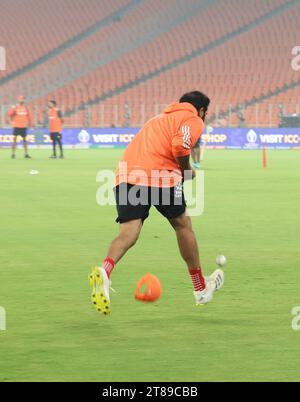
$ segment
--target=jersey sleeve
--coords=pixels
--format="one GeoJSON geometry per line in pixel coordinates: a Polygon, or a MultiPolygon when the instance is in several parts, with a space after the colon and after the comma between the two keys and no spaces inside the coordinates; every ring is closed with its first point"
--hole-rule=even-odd
{"type": "Polygon", "coordinates": [[[199,118],[194,118],[184,122],[180,127],[176,134],[173,138],[172,143],[172,152],[175,158],[187,156],[191,154],[191,150],[195,145],[201,136],[204,130],[204,125],[203,121],[199,118]]]}

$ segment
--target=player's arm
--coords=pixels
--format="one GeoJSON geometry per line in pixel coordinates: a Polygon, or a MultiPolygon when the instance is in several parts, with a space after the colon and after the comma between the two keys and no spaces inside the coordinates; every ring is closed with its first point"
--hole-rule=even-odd
{"type": "Polygon", "coordinates": [[[177,157],[176,159],[184,176],[185,180],[194,179],[195,175],[196,175],[195,170],[191,167],[190,160],[190,155],[188,155],[181,157],[177,157]]]}
{"type": "Polygon", "coordinates": [[[16,110],[15,106],[12,106],[9,111],[8,114],[9,119],[10,123],[13,123],[13,120],[16,114],[16,110]]]}
{"type": "Polygon", "coordinates": [[[172,143],[172,152],[180,167],[183,173],[184,171],[186,177],[188,172],[190,172],[190,178],[195,178],[195,172],[192,168],[190,164],[190,159],[191,151],[193,147],[199,139],[204,129],[204,125],[203,121],[198,118],[192,118],[181,125],[181,126],[176,134],[173,138],[172,143]]]}
{"type": "Polygon", "coordinates": [[[63,114],[62,113],[60,109],[58,112],[58,116],[61,121],[62,124],[64,124],[63,114]]]}

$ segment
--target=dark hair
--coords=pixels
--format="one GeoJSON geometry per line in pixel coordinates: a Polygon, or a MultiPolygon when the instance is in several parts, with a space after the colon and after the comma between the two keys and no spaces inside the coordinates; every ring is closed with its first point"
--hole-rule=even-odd
{"type": "Polygon", "coordinates": [[[182,103],[189,103],[193,105],[197,110],[198,111],[202,108],[204,108],[205,112],[207,111],[210,103],[210,100],[207,95],[199,91],[194,91],[185,94],[181,97],[179,102],[182,103]]]}
{"type": "Polygon", "coordinates": [[[57,104],[58,103],[54,100],[50,100],[50,104],[51,102],[55,107],[57,104]]]}

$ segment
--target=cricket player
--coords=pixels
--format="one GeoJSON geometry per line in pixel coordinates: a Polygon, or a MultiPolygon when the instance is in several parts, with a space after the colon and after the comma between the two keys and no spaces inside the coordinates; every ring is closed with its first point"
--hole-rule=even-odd
{"type": "Polygon", "coordinates": [[[49,158],[52,159],[57,159],[56,147],[57,143],[59,145],[60,153],[60,159],[64,159],[63,147],[62,142],[62,128],[63,120],[62,113],[57,107],[57,103],[55,100],[51,100],[48,104],[48,115],[49,125],[50,137],[52,141],[53,145],[53,155],[49,158]]]}
{"type": "Polygon", "coordinates": [[[92,287],[92,301],[98,311],[105,316],[111,312],[109,291],[111,274],[116,265],[130,248],[134,246],[139,237],[144,221],[148,218],[150,209],[152,205],[167,219],[175,231],[181,255],[187,266],[193,285],[196,305],[205,305],[213,299],[214,292],[220,289],[224,282],[224,274],[222,270],[216,270],[208,279],[203,276],[199,255],[197,240],[193,231],[191,220],[186,211],[186,205],[183,189],[183,179],[194,178],[195,173],[190,164],[190,158],[191,150],[199,140],[204,130],[204,123],[210,101],[206,95],[197,91],[183,95],[178,103],[171,104],[164,112],[148,121],[125,151],[119,165],[116,178],[115,194],[117,206],[119,229],[119,234],[111,243],[102,265],[93,269],[89,279],[92,287]]]}
{"type": "Polygon", "coordinates": [[[12,148],[12,159],[15,159],[16,155],[17,140],[18,136],[22,137],[23,141],[23,145],[26,159],[31,159],[28,153],[27,136],[27,129],[31,127],[33,119],[30,112],[25,104],[26,100],[24,96],[19,96],[17,105],[12,106],[9,112],[9,116],[11,123],[13,127],[13,134],[14,138],[12,148]]]}

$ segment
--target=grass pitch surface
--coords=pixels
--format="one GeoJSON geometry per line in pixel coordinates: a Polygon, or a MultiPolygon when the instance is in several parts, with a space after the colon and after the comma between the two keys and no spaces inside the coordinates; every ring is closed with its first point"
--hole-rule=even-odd
{"type": "Polygon", "coordinates": [[[112,278],[117,294],[112,294],[112,315],[108,318],[97,315],[90,302],[90,291],[87,279],[90,267],[100,262],[105,255],[108,243],[118,230],[114,206],[101,207],[96,204],[96,173],[102,169],[115,169],[121,150],[80,150],[66,152],[66,160],[49,160],[47,150],[32,151],[33,161],[24,160],[20,151],[17,160],[9,160],[10,152],[1,150],[0,155],[0,305],[6,309],[7,331],[0,331],[0,381],[209,381],[300,380],[300,333],[291,330],[292,308],[300,304],[300,234],[299,227],[300,203],[300,155],[298,151],[269,151],[269,170],[262,170],[261,153],[257,151],[207,151],[205,163],[205,215],[193,219],[195,231],[199,240],[205,273],[210,273],[215,267],[214,261],[217,254],[225,254],[229,262],[226,271],[226,284],[211,304],[204,308],[195,308],[190,279],[178,252],[174,234],[166,221],[153,209],[138,243],[115,269],[112,278]],[[136,282],[147,272],[157,275],[165,288],[162,298],[154,304],[140,304],[133,299],[136,282]],[[37,176],[28,175],[31,169],[40,170],[37,176]]]}

